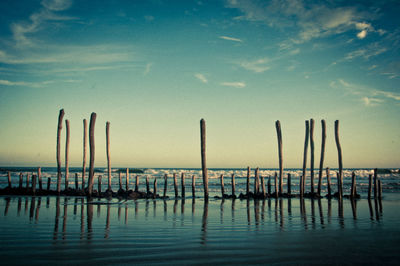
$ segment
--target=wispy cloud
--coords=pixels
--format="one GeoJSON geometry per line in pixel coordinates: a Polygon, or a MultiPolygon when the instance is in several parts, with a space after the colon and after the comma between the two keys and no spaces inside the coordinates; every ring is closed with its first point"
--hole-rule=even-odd
{"type": "Polygon", "coordinates": [[[375,106],[379,105],[379,104],[384,102],[384,100],[370,97],[365,97],[367,96],[363,97],[362,96],[361,100],[364,104],[366,106],[375,106]]]}
{"type": "Polygon", "coordinates": [[[204,77],[206,76],[200,73],[196,73],[194,76],[199,80],[204,83],[208,83],[208,81],[206,77],[204,77]]]}
{"type": "Polygon", "coordinates": [[[147,63],[145,67],[144,75],[147,75],[150,71],[153,64],[154,63],[147,63]]]}
{"type": "Polygon", "coordinates": [[[243,82],[222,82],[221,85],[225,86],[238,88],[242,88],[246,87],[246,84],[243,82]]]}
{"type": "Polygon", "coordinates": [[[397,93],[390,92],[379,90],[374,92],[376,93],[374,94],[379,95],[383,95],[384,97],[398,101],[400,101],[400,94],[395,94],[397,93]]]}
{"type": "Polygon", "coordinates": [[[219,36],[220,40],[221,39],[237,42],[243,42],[241,39],[232,37],[224,36],[219,36]]]}
{"type": "Polygon", "coordinates": [[[252,61],[244,61],[239,63],[240,66],[247,70],[253,71],[253,72],[257,73],[261,73],[266,71],[270,69],[270,66],[266,65],[269,61],[269,59],[267,58],[263,58],[252,61]]]}
{"type": "Polygon", "coordinates": [[[76,83],[81,82],[81,80],[67,79],[65,80],[48,80],[40,82],[34,82],[16,81],[4,80],[0,80],[0,86],[21,86],[37,88],[42,87],[49,84],[58,83],[60,82],[65,83],[76,83]]]}

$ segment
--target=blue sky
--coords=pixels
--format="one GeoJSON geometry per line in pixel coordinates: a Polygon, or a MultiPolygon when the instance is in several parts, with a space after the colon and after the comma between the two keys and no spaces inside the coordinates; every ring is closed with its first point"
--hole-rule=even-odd
{"type": "Polygon", "coordinates": [[[345,167],[399,167],[400,149],[400,89],[399,22],[400,5],[395,1],[259,1],[255,0],[185,1],[92,1],[45,0],[41,1],[0,1],[0,34],[0,165],[55,166],[56,123],[59,109],[64,108],[71,125],[70,161],[74,167],[82,164],[82,120],[95,111],[98,116],[96,127],[96,166],[105,166],[105,122],[111,121],[111,152],[113,166],[159,167],[200,167],[199,120],[203,117],[207,122],[208,166],[213,167],[278,167],[275,121],[281,120],[285,163],[285,167],[301,167],[305,119],[316,119],[316,163],[319,159],[321,120],[326,118],[328,129],[326,165],[337,167],[337,156],[333,133],[334,120],[339,119],[345,167]]]}

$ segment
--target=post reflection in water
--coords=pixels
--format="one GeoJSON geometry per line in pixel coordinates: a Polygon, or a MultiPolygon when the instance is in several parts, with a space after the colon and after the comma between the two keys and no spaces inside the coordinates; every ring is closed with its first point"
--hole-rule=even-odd
{"type": "Polygon", "coordinates": [[[353,217],[354,220],[358,219],[357,218],[357,201],[353,199],[349,200],[351,201],[351,205],[353,217]]]}
{"type": "Polygon", "coordinates": [[[11,198],[7,197],[6,199],[5,197],[6,204],[4,214],[4,216],[7,216],[9,208],[11,198]]]}
{"type": "Polygon", "coordinates": [[[321,198],[318,198],[318,205],[319,213],[320,221],[321,225],[324,225],[324,223],[323,211],[322,207],[321,198]]]}
{"type": "Polygon", "coordinates": [[[66,236],[67,217],[68,200],[68,198],[64,198],[64,205],[63,220],[62,237],[63,240],[65,240],[66,236]]]}
{"type": "Polygon", "coordinates": [[[259,216],[260,218],[259,211],[259,200],[254,200],[254,208],[255,224],[257,229],[258,229],[259,223],[259,216]]]}
{"type": "Polygon", "coordinates": [[[192,218],[195,213],[195,199],[193,196],[192,201],[192,218]]]}
{"type": "Polygon", "coordinates": [[[83,239],[84,233],[84,227],[85,229],[84,222],[85,217],[84,214],[84,198],[82,198],[81,201],[81,212],[80,229],[81,229],[80,232],[80,239],[83,239]]]}
{"type": "Polygon", "coordinates": [[[343,199],[344,198],[340,197],[338,199],[338,211],[339,223],[342,229],[343,227],[344,229],[344,223],[343,206],[343,199]]]}
{"type": "Polygon", "coordinates": [[[310,199],[311,201],[311,214],[312,228],[315,229],[315,202],[313,201],[316,201],[312,198],[310,199]]]}
{"type": "Polygon", "coordinates": [[[221,201],[220,208],[220,222],[222,226],[224,218],[224,206],[225,200],[224,197],[221,201]]]}
{"type": "Polygon", "coordinates": [[[108,239],[110,230],[110,206],[108,203],[107,207],[107,211],[106,222],[105,234],[104,238],[107,239],[108,239]]]}
{"type": "Polygon", "coordinates": [[[280,219],[280,228],[283,229],[284,225],[284,220],[283,205],[283,200],[281,197],[279,200],[280,219]]]}
{"type": "Polygon", "coordinates": [[[37,223],[39,219],[39,213],[41,205],[41,197],[38,197],[38,199],[35,215],[35,223],[37,223]]]}
{"type": "Polygon", "coordinates": [[[202,234],[201,235],[201,239],[200,243],[203,245],[206,245],[207,241],[207,228],[208,210],[208,200],[205,200],[204,203],[203,211],[202,222],[202,226],[201,230],[202,234]]]}
{"type": "Polygon", "coordinates": [[[233,199],[231,205],[231,217],[233,218],[231,218],[234,223],[235,219],[235,199],[233,199]]]}
{"type": "Polygon", "coordinates": [[[20,216],[20,214],[22,203],[22,199],[20,196],[18,199],[17,211],[17,215],[20,216]]]}
{"type": "Polygon", "coordinates": [[[309,229],[308,228],[307,221],[306,211],[305,202],[303,197],[301,197],[300,200],[300,212],[301,216],[304,226],[305,230],[309,229]]]}
{"type": "Polygon", "coordinates": [[[87,200],[87,233],[87,240],[91,240],[92,238],[92,230],[93,212],[93,205],[91,201],[92,200],[87,200]]]}
{"type": "Polygon", "coordinates": [[[250,201],[248,198],[246,202],[247,218],[247,220],[249,227],[251,223],[250,212],[250,201]]]}

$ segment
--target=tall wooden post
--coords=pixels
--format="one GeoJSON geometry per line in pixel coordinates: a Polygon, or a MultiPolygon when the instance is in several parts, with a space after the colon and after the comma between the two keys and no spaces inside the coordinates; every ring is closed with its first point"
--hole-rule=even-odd
{"type": "Polygon", "coordinates": [[[261,176],[261,182],[262,190],[263,198],[266,198],[266,196],[265,183],[264,176],[261,176]]]}
{"type": "Polygon", "coordinates": [[[138,192],[139,190],[139,177],[140,176],[136,175],[135,180],[135,191],[138,192]]]}
{"type": "Polygon", "coordinates": [[[130,191],[129,190],[129,168],[127,168],[126,171],[126,182],[125,186],[126,188],[126,192],[130,191]]]}
{"type": "Polygon", "coordinates": [[[374,171],[374,199],[378,198],[377,197],[378,187],[377,179],[378,181],[377,170],[379,169],[375,168],[374,171]]]}
{"type": "Polygon", "coordinates": [[[23,174],[21,173],[20,172],[19,179],[19,189],[22,189],[23,178],[23,174]]]}
{"type": "Polygon", "coordinates": [[[66,128],[66,139],[65,156],[65,190],[69,189],[68,188],[69,182],[69,151],[70,133],[70,127],[69,120],[65,120],[66,128]]]}
{"type": "Polygon", "coordinates": [[[192,175],[192,197],[195,198],[195,175],[192,175]]]}
{"type": "Polygon", "coordinates": [[[34,196],[36,192],[36,182],[37,176],[36,175],[32,175],[32,191],[34,196]]]}
{"type": "Polygon", "coordinates": [[[322,180],[323,170],[324,159],[325,151],[326,133],[326,125],[325,120],[321,120],[322,131],[321,144],[321,152],[319,170],[318,191],[318,195],[322,194],[321,193],[322,180]]]}
{"type": "Polygon", "coordinates": [[[310,119],[310,149],[311,153],[310,164],[310,171],[311,193],[313,196],[314,192],[314,153],[315,149],[314,142],[314,129],[315,123],[314,119],[310,119]]]}
{"type": "Polygon", "coordinates": [[[372,176],[373,175],[369,174],[369,179],[368,194],[368,199],[372,198],[371,197],[372,191],[372,176]]]}
{"type": "Polygon", "coordinates": [[[232,196],[235,197],[235,176],[233,173],[231,177],[232,177],[232,196]]]}
{"type": "Polygon", "coordinates": [[[27,173],[26,180],[26,187],[28,190],[30,182],[30,177],[29,173],[27,173]]]}
{"type": "Polygon", "coordinates": [[[278,142],[278,146],[279,164],[279,194],[282,194],[283,192],[283,164],[282,139],[282,135],[280,122],[278,119],[275,124],[276,128],[278,142]]]}
{"type": "Polygon", "coordinates": [[[271,193],[271,176],[269,176],[268,179],[267,186],[268,194],[270,197],[271,193]]]}
{"type": "Polygon", "coordinates": [[[150,193],[149,180],[148,176],[146,176],[146,193],[149,194],[150,193]]]}
{"type": "Polygon", "coordinates": [[[288,173],[287,183],[288,189],[288,193],[287,191],[288,195],[291,195],[291,175],[292,174],[288,173]]]}
{"type": "Polygon", "coordinates": [[[108,177],[108,191],[112,191],[111,184],[111,167],[110,150],[110,122],[107,121],[106,124],[106,151],[107,159],[108,177]]]}
{"type": "Polygon", "coordinates": [[[303,197],[305,189],[306,174],[307,156],[308,145],[309,135],[309,120],[305,121],[305,140],[304,149],[303,160],[303,164],[302,175],[300,181],[300,196],[303,197]]]}
{"type": "Polygon", "coordinates": [[[339,173],[339,196],[342,197],[343,195],[343,170],[342,155],[342,151],[339,139],[339,120],[336,120],[335,123],[335,139],[338,152],[339,173]]]}
{"type": "Polygon", "coordinates": [[[95,150],[95,141],[94,134],[96,117],[96,113],[93,112],[91,115],[89,129],[89,139],[90,157],[89,172],[88,189],[88,193],[90,197],[92,195],[94,180],[94,170],[95,150]]]}
{"type": "Polygon", "coordinates": [[[43,190],[42,180],[41,171],[41,167],[38,167],[37,174],[38,178],[39,188],[40,191],[43,190]]]}
{"type": "Polygon", "coordinates": [[[208,188],[208,174],[206,164],[206,127],[205,120],[201,118],[200,123],[201,143],[201,149],[202,169],[203,180],[204,192],[204,196],[205,200],[208,200],[209,195],[208,188]]]}
{"type": "Polygon", "coordinates": [[[256,196],[259,192],[259,170],[258,166],[255,170],[255,174],[254,187],[254,193],[256,196]]]}
{"type": "Polygon", "coordinates": [[[250,167],[247,167],[247,175],[246,190],[246,195],[249,195],[250,189],[250,167]]]}
{"type": "Polygon", "coordinates": [[[102,177],[100,174],[98,177],[98,193],[99,197],[101,193],[102,181],[102,177]]]}
{"type": "Polygon", "coordinates": [[[382,198],[382,184],[380,178],[378,181],[378,199],[381,200],[382,198]]]}
{"type": "Polygon", "coordinates": [[[185,175],[182,171],[181,176],[181,191],[182,189],[181,193],[183,200],[185,197],[185,175]]]}
{"type": "Polygon", "coordinates": [[[79,189],[78,184],[78,173],[75,173],[75,190],[78,190],[79,189]]]}
{"type": "Polygon", "coordinates": [[[277,176],[277,172],[275,172],[274,177],[275,194],[275,196],[277,199],[279,194],[278,189],[278,183],[277,176]]]}
{"type": "Polygon", "coordinates": [[[178,196],[178,192],[177,177],[175,172],[173,175],[174,182],[174,186],[175,198],[179,197],[178,196]]]}
{"type": "Polygon", "coordinates": [[[7,175],[8,177],[8,186],[11,190],[12,187],[11,182],[11,174],[9,170],[7,175]]]}
{"type": "Polygon", "coordinates": [[[220,183],[221,189],[221,197],[224,198],[225,191],[224,190],[224,178],[223,174],[220,175],[220,179],[221,185],[220,183]]]}
{"type": "Polygon", "coordinates": [[[328,166],[326,169],[327,183],[328,197],[331,197],[331,185],[330,174],[330,170],[328,166]]]}
{"type": "Polygon", "coordinates": [[[51,182],[51,178],[49,177],[48,176],[47,185],[47,191],[50,191],[51,182]]]}
{"type": "Polygon", "coordinates": [[[157,178],[154,179],[153,188],[153,197],[156,198],[157,196],[157,178]]]}
{"type": "Polygon", "coordinates": [[[85,178],[86,166],[86,162],[87,144],[87,120],[85,119],[83,119],[83,158],[82,175],[82,190],[86,189],[85,188],[85,178]]]}
{"type": "Polygon", "coordinates": [[[168,186],[167,179],[168,177],[166,173],[164,176],[164,186],[163,197],[165,198],[166,197],[167,189],[167,184],[168,186]]]}
{"type": "Polygon", "coordinates": [[[61,188],[61,175],[62,177],[61,170],[61,160],[60,141],[61,135],[62,125],[64,114],[64,109],[61,109],[59,113],[58,121],[57,136],[56,156],[57,160],[57,190],[58,194],[60,194],[61,188]]]}
{"type": "Polygon", "coordinates": [[[119,172],[119,190],[122,190],[123,189],[122,182],[121,170],[119,170],[118,174],[119,172]]]}
{"type": "Polygon", "coordinates": [[[355,198],[356,194],[356,178],[354,170],[352,173],[352,178],[351,193],[351,198],[355,198]]]}

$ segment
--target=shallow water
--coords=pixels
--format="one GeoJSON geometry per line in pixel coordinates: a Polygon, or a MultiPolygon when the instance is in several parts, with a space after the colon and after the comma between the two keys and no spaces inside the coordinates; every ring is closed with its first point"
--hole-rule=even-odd
{"type": "Polygon", "coordinates": [[[88,204],[86,198],[62,197],[0,197],[0,256],[4,265],[25,264],[165,264],[272,264],[395,264],[399,259],[400,233],[398,208],[400,200],[396,193],[386,197],[382,202],[363,199],[354,202],[344,199],[341,205],[338,200],[285,199],[255,200],[209,200],[208,204],[201,198],[181,200],[151,200],[121,201],[94,200],[88,204]]]}

